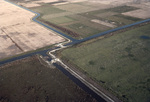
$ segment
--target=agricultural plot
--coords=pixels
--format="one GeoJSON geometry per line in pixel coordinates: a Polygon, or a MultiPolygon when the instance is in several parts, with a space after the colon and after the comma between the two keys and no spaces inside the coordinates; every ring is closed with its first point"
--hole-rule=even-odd
{"type": "Polygon", "coordinates": [[[59,17],[53,18],[47,21],[51,22],[55,24],[62,24],[71,23],[75,21],[76,21],[76,20],[66,16],[62,16],[64,17],[59,17]]]}
{"type": "Polygon", "coordinates": [[[91,19],[87,18],[87,20],[83,19],[85,18],[84,16],[82,17],[78,17],[82,15],[78,15],[77,13],[80,13],[88,11],[92,11],[98,8],[92,7],[91,7],[80,5],[80,3],[75,3],[73,4],[67,4],[63,5],[53,6],[52,5],[50,6],[47,4],[40,7],[32,8],[32,10],[38,12],[42,14],[42,15],[39,19],[39,20],[43,19],[42,20],[50,22],[57,25],[57,27],[56,29],[59,28],[58,26],[61,26],[61,29],[63,26],[63,29],[68,29],[64,31],[66,31],[71,30],[68,32],[74,32],[79,34],[77,35],[81,35],[79,36],[81,37],[77,36],[79,38],[83,37],[82,38],[95,34],[96,34],[105,30],[106,30],[110,29],[104,25],[95,24],[91,24],[91,19]],[[78,26],[79,27],[81,28],[75,28],[78,27],[75,25],[78,25],[78,22],[84,26],[84,28],[86,27],[87,31],[84,31],[85,29],[82,29],[82,27],[78,26]],[[87,28],[91,28],[88,30],[87,28]],[[106,28],[108,29],[103,29],[106,28]],[[90,31],[91,32],[87,32],[89,31],[90,31]],[[46,8],[43,8],[44,7],[46,8]],[[52,8],[54,9],[51,9],[52,8]]]}
{"type": "Polygon", "coordinates": [[[95,34],[100,32],[100,31],[85,25],[80,23],[76,23],[74,24],[68,25],[68,28],[74,31],[74,32],[78,32],[76,33],[80,34],[81,37],[85,37],[88,36],[87,37],[93,34],[94,33],[95,34]],[[86,36],[85,36],[85,35],[86,35],[86,36]]]}
{"type": "Polygon", "coordinates": [[[118,25],[121,26],[129,24],[134,23],[134,21],[126,19],[121,17],[115,16],[107,16],[106,19],[110,21],[114,22],[118,25]]]}
{"type": "MultiPolygon", "coordinates": [[[[84,26],[88,27],[92,29],[94,29],[89,32],[91,33],[87,33],[83,34],[82,32],[78,32],[79,31],[77,30],[75,31],[77,32],[83,37],[83,38],[97,33],[103,32],[103,31],[111,29],[112,28],[105,25],[97,23],[94,22],[94,24],[91,18],[77,14],[75,15],[70,15],[69,17],[73,18],[74,19],[79,20],[75,23],[77,24],[74,23],[73,25],[78,25],[78,23],[82,24],[84,26]]],[[[73,30],[77,29],[76,27],[74,29],[72,25],[73,24],[69,24],[64,27],[69,27],[67,28],[73,30]]],[[[83,29],[82,28],[82,26],[78,26],[80,27],[78,29],[83,29]]]]}
{"type": "Polygon", "coordinates": [[[136,16],[132,17],[134,16],[125,15],[124,13],[132,12],[133,11],[140,10],[140,8],[128,5],[127,5],[122,2],[121,1],[119,6],[117,3],[116,5],[112,4],[104,4],[97,1],[92,2],[90,1],[86,1],[82,2],[75,2],[67,3],[60,5],[56,5],[46,4],[39,7],[30,8],[34,11],[41,13],[42,15],[39,19],[39,20],[52,23],[54,24],[48,24],[48,25],[53,27],[60,31],[61,31],[77,39],[79,39],[91,36],[92,35],[100,33],[104,31],[112,29],[118,27],[136,22],[141,20],[141,18],[136,18],[136,16]],[[75,35],[70,33],[70,32],[75,33],[77,34],[75,35]],[[76,26],[80,24],[81,26],[76,26]],[[124,5],[122,5],[120,4],[124,4],[124,5]],[[64,29],[66,30],[61,30],[64,29]]]}
{"type": "Polygon", "coordinates": [[[122,5],[133,2],[132,0],[118,0],[120,1],[116,0],[91,0],[93,1],[89,0],[90,2],[95,3],[108,4],[108,5],[112,4],[114,6],[118,5],[122,5]]]}
{"type": "Polygon", "coordinates": [[[63,10],[59,9],[52,6],[46,5],[42,5],[44,6],[40,6],[40,10],[39,8],[32,8],[32,10],[41,14],[42,15],[47,15],[52,14],[66,12],[63,10]]]}
{"type": "Polygon", "coordinates": [[[35,14],[31,12],[16,6],[9,3],[5,1],[1,0],[0,1],[0,37],[1,41],[0,46],[1,46],[0,51],[0,58],[3,58],[9,56],[18,54],[24,52],[28,51],[33,50],[54,44],[64,41],[64,39],[58,35],[51,31],[36,23],[32,21],[31,22],[31,18],[35,16],[35,14]]]}
{"type": "MultiPolygon", "coordinates": [[[[110,25],[114,25],[113,29],[114,28],[116,27],[114,26],[118,27],[129,24],[142,20],[139,18],[129,16],[121,15],[125,12],[134,11],[138,9],[138,8],[130,6],[117,6],[117,7],[100,10],[97,10],[89,12],[83,13],[80,15],[86,16],[92,19],[96,19],[101,21],[102,22],[110,23],[110,25]]],[[[107,24],[104,25],[107,26],[107,24]]]]}
{"type": "Polygon", "coordinates": [[[139,18],[144,19],[150,18],[150,13],[149,15],[150,9],[149,7],[149,9],[143,10],[142,9],[138,10],[125,13],[123,13],[123,15],[132,16],[130,17],[135,17],[139,18]]]}
{"type": "Polygon", "coordinates": [[[0,42],[1,40],[0,47],[0,57],[3,58],[7,56],[21,53],[21,50],[10,40],[12,39],[9,39],[7,35],[5,35],[0,29],[0,42]]]}
{"type": "Polygon", "coordinates": [[[64,5],[54,6],[57,8],[71,12],[78,13],[86,12],[96,10],[97,8],[85,6],[77,4],[73,3],[75,4],[68,4],[64,5]]]}
{"type": "Polygon", "coordinates": [[[144,26],[127,31],[123,33],[117,34],[107,38],[101,39],[98,40],[91,43],[85,43],[66,49],[61,52],[62,59],[64,59],[67,63],[75,66],[82,71],[95,80],[101,85],[112,92],[121,99],[126,102],[146,102],[150,101],[150,68],[150,45],[150,24],[144,26]]]}
{"type": "Polygon", "coordinates": [[[140,8],[139,10],[132,11],[123,13],[123,15],[132,16],[130,17],[135,17],[139,18],[144,19],[150,18],[150,12],[149,14],[150,10],[150,2],[145,2],[147,3],[135,4],[137,5],[133,4],[128,5],[130,6],[140,8]]]}
{"type": "Polygon", "coordinates": [[[112,8],[106,10],[110,11],[120,13],[132,11],[138,9],[136,7],[128,6],[119,6],[112,8]]]}
{"type": "Polygon", "coordinates": [[[109,12],[105,12],[97,14],[95,15],[98,17],[103,18],[116,15],[119,14],[117,12],[107,11],[109,12]]]}
{"type": "Polygon", "coordinates": [[[88,1],[82,2],[78,2],[78,4],[85,6],[94,7],[100,9],[98,10],[103,9],[111,8],[113,6],[108,4],[104,4],[100,1],[99,3],[99,1],[93,2],[95,0],[90,1],[92,0],[90,0],[87,2],[88,1]]]}
{"type": "MultiPolygon", "coordinates": [[[[41,21],[48,24],[49,26],[53,27],[58,30],[61,31],[66,34],[77,39],[85,38],[86,37],[97,34],[97,31],[99,31],[98,33],[111,29],[125,25],[133,23],[139,21],[143,19],[149,18],[149,2],[145,3],[137,4],[139,3],[133,3],[136,1],[126,0],[127,1],[123,0],[118,1],[114,0],[106,0],[108,1],[102,0],[101,1],[95,0],[67,0],[63,1],[55,0],[49,1],[45,0],[43,1],[39,0],[31,1],[29,0],[28,2],[24,1],[25,0],[21,1],[20,2],[16,0],[19,3],[25,3],[35,4],[41,5],[29,8],[41,14],[41,17],[37,18],[41,21]],[[78,31],[77,31],[76,27],[74,28],[73,29],[72,25],[78,25],[78,23],[96,30],[94,32],[86,33],[82,34],[82,30],[78,31]],[[77,34],[75,35],[70,33],[70,32],[75,33],[77,34]],[[81,18],[85,18],[84,20],[81,18]]],[[[77,28],[80,29],[82,28],[77,28]]]]}
{"type": "Polygon", "coordinates": [[[18,5],[29,8],[41,6],[44,4],[48,3],[51,4],[55,3],[59,3],[62,1],[54,0],[10,0],[13,2],[17,4],[18,5]]]}

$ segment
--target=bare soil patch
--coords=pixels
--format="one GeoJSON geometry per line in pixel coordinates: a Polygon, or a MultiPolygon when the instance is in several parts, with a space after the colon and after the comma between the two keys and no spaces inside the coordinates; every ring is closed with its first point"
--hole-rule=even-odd
{"type": "Polygon", "coordinates": [[[0,43],[1,41],[0,46],[0,58],[2,58],[10,55],[17,54],[21,53],[21,50],[14,44],[16,43],[13,43],[11,39],[9,39],[7,35],[0,30],[0,43]]]}
{"type": "Polygon", "coordinates": [[[141,9],[137,10],[136,10],[128,12],[122,13],[124,15],[135,17],[139,18],[144,19],[150,18],[150,2],[146,2],[148,3],[133,4],[130,4],[130,6],[136,7],[141,9]]]}
{"type": "Polygon", "coordinates": [[[131,12],[121,13],[124,15],[135,17],[139,18],[144,19],[150,18],[150,9],[139,9],[141,10],[129,11],[131,12]]]}
{"type": "Polygon", "coordinates": [[[91,22],[92,22],[104,25],[112,28],[116,27],[116,26],[110,23],[96,19],[92,19],[91,22]]]}
{"type": "Polygon", "coordinates": [[[23,6],[28,8],[33,7],[37,7],[42,5],[32,2],[30,3],[17,3],[18,5],[23,6]]]}
{"type": "Polygon", "coordinates": [[[46,3],[57,2],[59,0],[30,0],[26,1],[22,0],[23,1],[14,0],[10,0],[16,3],[21,6],[28,7],[36,7],[41,6],[42,3],[46,3]]]}
{"type": "Polygon", "coordinates": [[[91,2],[95,2],[98,3],[105,4],[118,5],[116,6],[126,4],[134,1],[130,0],[90,0],[92,1],[88,0],[91,2]]]}

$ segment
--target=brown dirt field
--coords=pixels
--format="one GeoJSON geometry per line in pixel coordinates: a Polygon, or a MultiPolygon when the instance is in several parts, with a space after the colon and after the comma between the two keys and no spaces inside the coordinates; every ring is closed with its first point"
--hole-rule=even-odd
{"type": "Polygon", "coordinates": [[[17,2],[17,4],[28,8],[29,7],[34,7],[41,6],[40,2],[41,3],[46,3],[57,2],[59,0],[37,0],[33,1],[31,0],[23,1],[19,1],[15,0],[17,1],[14,0],[13,1],[17,2]]]}
{"type": "Polygon", "coordinates": [[[17,3],[17,4],[28,8],[33,7],[37,7],[42,5],[32,2],[33,3],[28,2],[30,3],[17,3]]]}
{"type": "Polygon", "coordinates": [[[13,54],[11,55],[21,53],[21,50],[11,41],[12,40],[7,37],[9,36],[6,36],[0,29],[0,43],[1,41],[0,46],[0,57],[3,57],[13,54]],[[4,51],[5,51],[5,52],[4,53],[4,51]],[[7,52],[7,53],[6,54],[6,52],[7,52]]]}
{"type": "Polygon", "coordinates": [[[125,15],[139,18],[144,19],[150,18],[150,9],[144,9],[146,10],[141,9],[140,10],[136,10],[129,12],[123,13],[123,15],[125,15]]]}
{"type": "Polygon", "coordinates": [[[89,0],[67,0],[67,1],[76,3],[74,2],[78,3],[76,2],[82,2],[87,1],[89,0]]]}
{"type": "Polygon", "coordinates": [[[112,7],[112,5],[104,4],[100,3],[100,2],[86,1],[85,2],[81,2],[80,4],[86,6],[92,7],[96,8],[100,10],[103,9],[107,9],[112,7]]]}
{"type": "Polygon", "coordinates": [[[137,10],[136,10],[124,13],[122,14],[125,15],[139,18],[144,19],[150,18],[150,2],[146,2],[148,3],[135,4],[131,4],[128,6],[131,6],[136,7],[141,9],[137,10]]]}
{"type": "MultiPolygon", "coordinates": [[[[32,1],[28,0],[28,2],[19,2],[16,4],[26,7],[34,7],[41,6],[40,3],[47,3],[58,2],[61,0],[40,0],[34,1],[30,0],[32,1]]],[[[66,0],[66,2],[58,3],[52,5],[62,5],[70,3],[69,2],[73,3],[86,1],[88,0],[66,0]]]]}
{"type": "Polygon", "coordinates": [[[0,46],[0,58],[3,58],[8,56],[17,54],[23,52],[33,50],[50,45],[64,41],[64,38],[61,37],[56,34],[52,31],[51,31],[36,23],[31,20],[31,18],[35,16],[35,14],[31,12],[16,6],[2,0],[0,0],[0,37],[1,41],[0,46]]]}
{"type": "Polygon", "coordinates": [[[89,0],[90,2],[94,2],[103,4],[107,4],[116,5],[114,6],[118,5],[117,6],[120,5],[126,4],[134,1],[132,0],[89,0]]]}

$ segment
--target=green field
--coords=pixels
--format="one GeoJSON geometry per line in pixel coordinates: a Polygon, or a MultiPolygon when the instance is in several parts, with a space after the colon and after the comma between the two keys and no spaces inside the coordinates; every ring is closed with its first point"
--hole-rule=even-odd
{"type": "Polygon", "coordinates": [[[47,21],[54,23],[55,24],[59,24],[70,23],[74,21],[76,21],[76,20],[66,16],[62,16],[64,17],[59,17],[53,18],[47,21]]]}
{"type": "Polygon", "coordinates": [[[65,12],[64,10],[57,8],[54,7],[49,5],[43,5],[43,6],[32,8],[31,9],[36,12],[40,13],[42,16],[45,15],[53,14],[65,12]]]}
{"type": "Polygon", "coordinates": [[[114,12],[122,13],[135,10],[139,9],[134,7],[123,5],[125,6],[120,6],[108,9],[106,10],[114,12]]]}
{"type": "Polygon", "coordinates": [[[79,87],[66,76],[59,70],[56,68],[47,67],[40,63],[37,57],[33,56],[28,58],[9,63],[0,67],[0,102],[84,102],[82,101],[89,102],[95,102],[97,101],[79,87]]]}
{"type": "Polygon", "coordinates": [[[144,26],[133,29],[122,33],[116,34],[110,37],[106,38],[100,39],[92,43],[85,43],[74,46],[66,49],[61,52],[61,57],[70,64],[72,64],[83,71],[85,73],[92,78],[97,81],[101,85],[112,92],[124,101],[127,102],[149,102],[150,100],[150,28],[150,24],[144,26]]]}
{"type": "Polygon", "coordinates": [[[94,9],[94,7],[86,6],[81,5],[74,3],[68,3],[70,4],[60,5],[54,7],[67,11],[75,13],[80,13],[90,11],[94,9]]]}
{"type": "Polygon", "coordinates": [[[87,37],[93,34],[93,33],[96,34],[100,32],[99,30],[93,28],[80,23],[78,23],[74,24],[68,25],[69,28],[74,31],[78,33],[79,35],[80,33],[80,36],[84,38],[84,37],[88,36],[87,37]]]}
{"type": "Polygon", "coordinates": [[[123,25],[121,26],[129,24],[134,23],[134,21],[120,17],[116,16],[107,16],[106,19],[110,21],[116,22],[118,25],[123,25]]]}

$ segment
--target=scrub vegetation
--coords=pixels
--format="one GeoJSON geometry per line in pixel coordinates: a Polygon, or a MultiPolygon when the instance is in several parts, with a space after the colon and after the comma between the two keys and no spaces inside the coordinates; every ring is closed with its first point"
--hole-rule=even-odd
{"type": "Polygon", "coordinates": [[[47,67],[40,63],[37,57],[33,56],[28,58],[9,63],[0,67],[0,102],[84,102],[82,101],[89,102],[96,102],[96,100],[89,95],[73,82],[59,70],[56,68],[47,67]]]}

